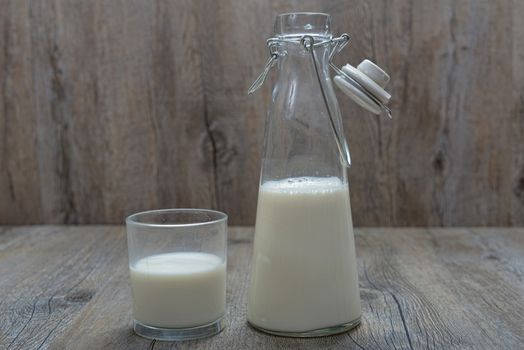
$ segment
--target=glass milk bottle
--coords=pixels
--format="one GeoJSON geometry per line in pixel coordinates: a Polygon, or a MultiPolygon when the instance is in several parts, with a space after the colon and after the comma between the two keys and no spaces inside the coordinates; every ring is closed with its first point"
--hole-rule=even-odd
{"type": "MultiPolygon", "coordinates": [[[[274,37],[268,40],[270,58],[263,73],[252,86],[250,93],[257,89],[273,66],[277,69],[277,80],[273,88],[272,102],[266,123],[264,148],[257,211],[252,269],[248,301],[248,322],[264,332],[287,336],[305,337],[335,334],[351,329],[360,323],[361,312],[354,238],[346,168],[350,165],[349,152],[342,128],[341,115],[329,74],[330,59],[350,40],[348,34],[333,39],[329,15],[316,13],[290,13],[277,16],[274,37]]],[[[344,82],[353,88],[354,81],[343,72],[336,68],[344,82]]],[[[354,86],[362,87],[358,82],[354,86]]]]}

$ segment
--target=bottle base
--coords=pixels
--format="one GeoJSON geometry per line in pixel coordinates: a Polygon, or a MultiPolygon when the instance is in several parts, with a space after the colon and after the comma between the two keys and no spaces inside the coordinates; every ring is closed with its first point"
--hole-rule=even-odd
{"type": "Polygon", "coordinates": [[[295,337],[300,338],[317,337],[328,336],[343,333],[348,331],[358,326],[361,322],[361,317],[349,322],[339,325],[318,329],[302,332],[284,332],[266,329],[256,325],[248,321],[249,324],[254,328],[262,332],[278,336],[287,337],[295,337]]]}
{"type": "Polygon", "coordinates": [[[136,334],[145,338],[163,341],[178,341],[199,339],[215,335],[221,332],[225,327],[225,317],[221,317],[221,318],[211,323],[199,326],[186,328],[164,328],[145,325],[135,319],[133,328],[136,334]]]}

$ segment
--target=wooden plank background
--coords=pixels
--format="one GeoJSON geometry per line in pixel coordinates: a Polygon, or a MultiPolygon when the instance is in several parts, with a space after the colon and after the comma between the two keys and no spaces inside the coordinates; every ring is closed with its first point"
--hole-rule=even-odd
{"type": "Polygon", "coordinates": [[[323,11],[333,14],[334,31],[351,33],[353,40],[337,63],[357,62],[369,57],[391,72],[394,120],[375,118],[339,94],[345,128],[353,156],[350,181],[354,221],[356,225],[390,226],[409,225],[523,225],[524,217],[524,1],[452,0],[245,1],[163,1],[157,0],[101,1],[46,0],[38,1],[0,0],[0,224],[71,223],[122,223],[125,215],[140,210],[165,207],[212,207],[228,212],[232,224],[254,223],[263,125],[270,94],[270,83],[253,96],[246,96],[246,89],[260,71],[267,57],[265,39],[270,35],[275,14],[292,11],[323,11]]]}

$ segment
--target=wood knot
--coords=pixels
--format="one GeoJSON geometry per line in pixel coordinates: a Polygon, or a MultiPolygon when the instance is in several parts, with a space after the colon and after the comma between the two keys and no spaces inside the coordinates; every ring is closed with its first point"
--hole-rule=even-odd
{"type": "Polygon", "coordinates": [[[230,142],[230,138],[222,132],[216,129],[215,133],[215,137],[217,152],[217,156],[219,164],[226,166],[230,164],[238,154],[237,150],[234,144],[230,142]]]}
{"type": "Polygon", "coordinates": [[[487,259],[492,260],[497,260],[497,261],[501,259],[497,256],[493,254],[490,254],[486,256],[487,259]]]}
{"type": "Polygon", "coordinates": [[[91,300],[95,293],[93,290],[87,289],[80,289],[82,290],[75,291],[69,294],[65,297],[65,300],[72,303],[85,303],[91,300]]]}
{"type": "Polygon", "coordinates": [[[235,158],[238,154],[236,146],[232,143],[230,141],[227,135],[220,130],[215,128],[208,130],[208,137],[204,139],[202,146],[204,154],[206,154],[211,150],[212,157],[213,161],[213,165],[216,169],[217,166],[227,166],[232,163],[235,158]]]}
{"type": "Polygon", "coordinates": [[[439,151],[435,156],[433,160],[433,167],[435,171],[441,173],[444,171],[445,163],[444,157],[441,151],[439,151]]]}
{"type": "Polygon", "coordinates": [[[524,168],[521,174],[521,175],[517,181],[516,185],[514,187],[513,192],[517,198],[519,198],[524,204],[524,168]]]}

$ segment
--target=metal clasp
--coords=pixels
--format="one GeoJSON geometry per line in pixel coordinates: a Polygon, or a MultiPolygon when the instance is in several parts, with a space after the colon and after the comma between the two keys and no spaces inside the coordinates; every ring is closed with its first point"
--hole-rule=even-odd
{"type": "MultiPolygon", "coordinates": [[[[343,134],[339,133],[328,101],[327,95],[324,89],[317,63],[316,56],[314,50],[315,42],[313,36],[303,36],[300,42],[306,50],[310,52],[314,68],[319,85],[322,97],[324,101],[328,114],[331,127],[339,153],[342,164],[349,168],[351,164],[351,159],[347,142],[343,134]]],[[[340,41],[336,41],[333,49],[330,55],[330,60],[339,45],[340,41]]],[[[349,35],[346,34],[345,43],[349,42],[349,35]]]]}
{"type": "Polygon", "coordinates": [[[262,72],[252,84],[248,90],[248,94],[251,94],[260,88],[263,84],[269,72],[276,62],[279,55],[277,51],[278,49],[278,44],[275,42],[270,42],[268,40],[267,44],[270,56],[262,72]]]}

